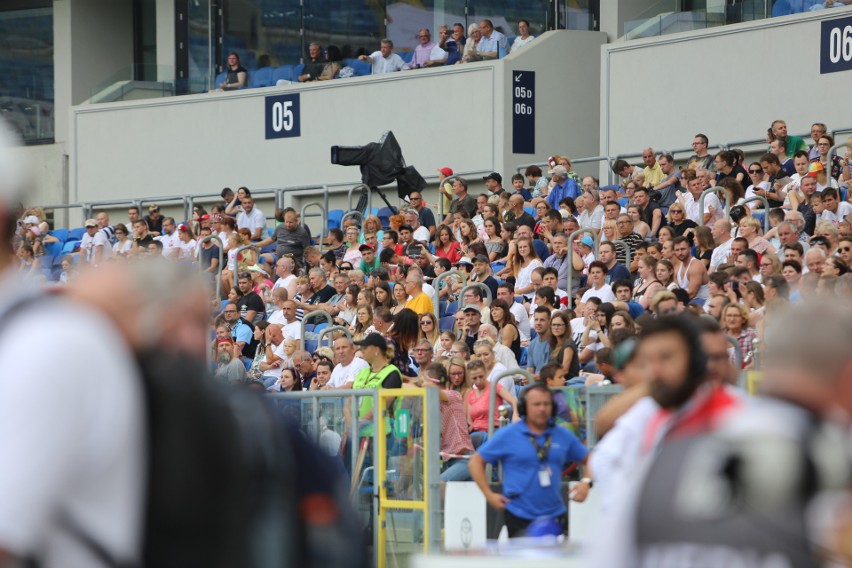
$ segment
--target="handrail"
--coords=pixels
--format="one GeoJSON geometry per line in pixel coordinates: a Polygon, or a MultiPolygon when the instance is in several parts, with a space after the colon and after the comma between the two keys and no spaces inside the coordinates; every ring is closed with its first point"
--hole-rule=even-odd
{"type": "Polygon", "coordinates": [[[594,245],[595,257],[598,258],[599,250],[600,238],[592,228],[581,228],[569,235],[568,240],[568,245],[569,249],[572,254],[571,261],[568,265],[567,279],[566,283],[569,288],[568,307],[573,309],[574,293],[573,286],[572,286],[574,270],[573,265],[573,256],[574,250],[573,245],[577,236],[584,234],[591,234],[594,241],[594,245]]]}
{"type": "Polygon", "coordinates": [[[698,215],[699,219],[698,222],[699,226],[705,226],[704,217],[704,201],[707,194],[714,193],[718,193],[722,192],[725,196],[724,209],[725,218],[729,220],[730,218],[730,213],[731,203],[733,196],[729,189],[718,186],[711,187],[703,191],[699,198],[699,210],[698,215]]]}
{"type": "Polygon", "coordinates": [[[371,211],[372,191],[366,184],[361,183],[352,187],[349,189],[347,199],[348,211],[358,210],[353,204],[352,201],[353,192],[357,189],[359,192],[365,188],[368,190],[368,202],[365,211],[368,215],[371,211]]]}
{"type": "Polygon", "coordinates": [[[196,256],[200,272],[204,272],[201,267],[201,261],[202,245],[209,241],[218,241],[219,245],[218,250],[218,264],[216,278],[216,299],[221,298],[222,275],[224,258],[224,246],[221,239],[218,235],[212,234],[198,240],[197,243],[197,256],[196,256]]]}
{"type": "MultiPolygon", "coordinates": [[[[336,325],[332,325],[320,330],[318,337],[318,346],[321,346],[323,338],[327,335],[333,333],[337,331],[342,331],[349,338],[350,342],[353,338],[350,330],[344,326],[336,325]]],[[[329,342],[329,347],[332,347],[332,342],[329,342]]]]}
{"type": "Polygon", "coordinates": [[[137,204],[140,208],[140,213],[146,203],[158,203],[172,201],[180,201],[183,205],[183,221],[191,219],[192,213],[192,209],[189,204],[190,200],[188,196],[184,195],[176,195],[174,196],[167,196],[155,198],[143,198],[138,200],[137,204]]]}
{"type": "Polygon", "coordinates": [[[490,288],[485,284],[481,282],[471,282],[467,281],[470,282],[464,286],[459,293],[459,305],[461,310],[463,310],[467,304],[465,304],[464,299],[464,293],[467,289],[477,287],[484,289],[487,297],[486,303],[490,304],[492,300],[492,296],[490,288]]]}
{"type": "Polygon", "coordinates": [[[250,249],[254,250],[256,255],[255,262],[256,265],[260,257],[260,251],[257,246],[253,244],[249,244],[237,248],[234,256],[236,264],[237,272],[239,272],[239,268],[240,254],[243,250],[250,249]]]}
{"type": "Polygon", "coordinates": [[[300,323],[300,337],[301,347],[304,351],[305,345],[305,330],[308,320],[314,317],[325,317],[328,322],[330,327],[335,325],[332,317],[328,311],[320,309],[312,311],[303,315],[303,319],[300,323]]]}
{"type": "MultiPolygon", "coordinates": [[[[457,275],[461,277],[463,283],[467,282],[467,275],[461,271],[453,269],[439,275],[433,280],[432,284],[438,294],[440,294],[440,282],[452,276],[457,275]]],[[[436,320],[440,323],[440,295],[438,295],[438,300],[433,307],[436,320]]]]}
{"type": "Polygon", "coordinates": [[[741,205],[746,206],[749,202],[759,201],[763,204],[764,212],[764,234],[770,230],[769,223],[769,215],[768,215],[770,208],[768,200],[763,196],[754,195],[754,196],[744,200],[741,205]]]}
{"type": "Polygon", "coordinates": [[[341,229],[343,229],[345,225],[344,224],[345,220],[351,217],[358,217],[360,220],[359,227],[363,226],[365,218],[365,215],[356,209],[353,209],[346,212],[341,218],[340,225],[341,229]]]}
{"type": "MultiPolygon", "coordinates": [[[[317,201],[311,201],[302,205],[300,213],[300,219],[302,224],[305,225],[307,216],[306,212],[309,208],[314,207],[319,208],[322,214],[318,215],[314,214],[310,217],[314,217],[318,216],[321,217],[322,223],[322,228],[320,236],[318,240],[318,248],[320,253],[322,253],[323,244],[323,240],[328,233],[328,218],[327,209],[324,205],[317,201]]],[[[327,190],[326,192],[326,199],[327,197],[327,190]]]]}
{"type": "Polygon", "coordinates": [[[734,350],[734,356],[737,367],[738,372],[742,369],[743,355],[741,348],[736,338],[726,335],[726,340],[733,346],[734,350]]]}
{"type": "Polygon", "coordinates": [[[440,188],[446,183],[451,183],[457,179],[464,179],[459,174],[455,174],[451,176],[448,176],[439,182],[438,189],[438,193],[440,222],[437,224],[441,224],[447,212],[444,211],[444,196],[440,188]]]}
{"type": "Polygon", "coordinates": [[[534,376],[525,369],[518,368],[516,369],[508,370],[496,376],[490,386],[489,398],[488,433],[489,440],[493,436],[495,412],[497,385],[501,379],[508,377],[513,377],[517,375],[521,375],[528,379],[529,384],[533,384],[536,382],[534,376]]]}

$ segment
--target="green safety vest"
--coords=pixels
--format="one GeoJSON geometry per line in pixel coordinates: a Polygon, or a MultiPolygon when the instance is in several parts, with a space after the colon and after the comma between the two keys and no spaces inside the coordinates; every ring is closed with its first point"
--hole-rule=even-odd
{"type": "MultiPolygon", "coordinates": [[[[372,390],[379,389],[388,375],[394,372],[401,372],[395,365],[389,364],[376,373],[373,373],[370,367],[365,367],[358,372],[354,380],[353,386],[353,390],[367,389],[372,390]]],[[[369,413],[373,407],[373,399],[365,397],[360,401],[359,408],[359,419],[361,419],[369,413]]],[[[368,425],[363,427],[360,432],[361,436],[373,436],[373,422],[368,425]]],[[[386,430],[390,433],[390,419],[386,417],[385,422],[386,430]]]]}

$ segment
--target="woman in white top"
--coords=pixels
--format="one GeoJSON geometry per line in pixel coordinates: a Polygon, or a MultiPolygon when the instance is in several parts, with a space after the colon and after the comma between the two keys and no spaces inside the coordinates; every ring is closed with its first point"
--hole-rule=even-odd
{"type": "Polygon", "coordinates": [[[530,301],[534,291],[531,282],[531,275],[533,270],[538,267],[543,265],[541,261],[535,253],[531,239],[523,238],[518,240],[516,244],[517,249],[511,260],[514,274],[516,278],[515,287],[515,295],[522,295],[530,301]]]}
{"type": "Polygon", "coordinates": [[[520,19],[518,25],[519,35],[511,45],[510,52],[513,53],[520,49],[536,37],[529,33],[529,22],[524,19],[520,19]]]}
{"type": "Polygon", "coordinates": [[[463,53],[459,63],[465,63],[477,60],[477,46],[482,36],[480,28],[478,23],[471,23],[468,27],[468,37],[464,47],[463,53]]]}
{"type": "Polygon", "coordinates": [[[360,234],[358,228],[355,226],[350,225],[346,230],[345,237],[348,247],[343,257],[343,261],[351,263],[355,268],[359,265],[362,258],[359,239],[360,234]]]}
{"type": "Polygon", "coordinates": [[[115,226],[114,230],[117,241],[112,248],[114,254],[125,256],[129,254],[133,246],[133,242],[129,237],[129,232],[127,228],[124,224],[120,223],[115,226]]]}
{"type": "Polygon", "coordinates": [[[187,224],[181,224],[177,227],[179,243],[175,246],[179,249],[178,256],[178,260],[181,262],[190,262],[195,259],[196,245],[197,244],[191,229],[187,224]]]}

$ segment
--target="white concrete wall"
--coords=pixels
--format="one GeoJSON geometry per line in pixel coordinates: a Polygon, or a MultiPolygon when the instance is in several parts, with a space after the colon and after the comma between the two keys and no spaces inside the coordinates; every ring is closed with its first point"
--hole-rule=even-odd
{"type": "Polygon", "coordinates": [[[358,168],[330,165],[331,145],[361,145],[377,140],[385,129],[394,131],[407,161],[429,179],[439,167],[450,166],[458,173],[479,175],[496,169],[509,178],[518,163],[540,160],[555,152],[588,155],[597,152],[598,86],[596,60],[604,35],[592,32],[559,32],[550,34],[500,62],[490,62],[321,83],[139,101],[77,106],[72,111],[74,132],[70,164],[71,199],[78,201],[218,192],[223,186],[261,188],[356,182],[361,177],[358,168]],[[511,69],[537,70],[537,156],[511,154],[511,69]],[[265,96],[287,92],[301,92],[301,137],[265,141],[265,96]]]}
{"type": "MultiPolygon", "coordinates": [[[[852,127],[852,115],[844,101],[852,88],[852,71],[820,75],[820,21],[851,15],[851,9],[833,9],[806,14],[772,19],[656,38],[607,45],[602,48],[601,102],[601,153],[611,156],[640,153],[644,147],[651,146],[657,150],[689,147],[694,135],[700,131],[708,136],[712,145],[764,137],[773,119],[785,119],[790,134],[807,133],[812,122],[825,122],[830,130],[852,127]]],[[[758,150],[764,145],[756,143],[750,149],[758,150]]]]}

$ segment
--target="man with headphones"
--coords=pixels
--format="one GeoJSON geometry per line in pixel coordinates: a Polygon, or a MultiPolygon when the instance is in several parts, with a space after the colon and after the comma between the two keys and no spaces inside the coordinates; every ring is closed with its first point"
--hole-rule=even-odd
{"type": "MultiPolygon", "coordinates": [[[[518,402],[518,412],[522,420],[499,429],[470,459],[469,468],[472,477],[493,508],[503,512],[510,539],[523,536],[532,522],[543,518],[557,521],[563,535],[567,529],[567,510],[561,495],[562,471],[572,462],[587,464],[588,451],[569,429],[555,426],[556,407],[551,391],[539,382],[528,387],[522,392],[518,402]],[[503,469],[503,493],[497,493],[490,486],[486,473],[486,463],[495,464],[501,461],[503,469]]],[[[593,484],[587,467],[586,475],[571,493],[571,499],[583,502],[593,484]]]]}

